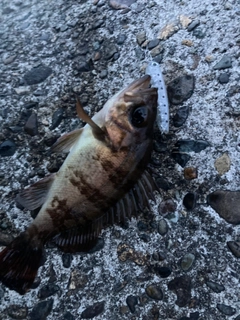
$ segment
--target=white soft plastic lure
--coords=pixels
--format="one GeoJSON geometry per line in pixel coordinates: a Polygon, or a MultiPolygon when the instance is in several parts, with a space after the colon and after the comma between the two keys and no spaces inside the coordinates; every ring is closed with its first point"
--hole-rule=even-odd
{"type": "Polygon", "coordinates": [[[148,63],[146,70],[146,74],[150,75],[151,77],[151,86],[157,88],[158,90],[158,102],[157,119],[157,123],[159,128],[162,133],[168,133],[169,131],[169,109],[168,98],[165,84],[163,76],[161,71],[160,66],[157,62],[152,61],[148,63]]]}

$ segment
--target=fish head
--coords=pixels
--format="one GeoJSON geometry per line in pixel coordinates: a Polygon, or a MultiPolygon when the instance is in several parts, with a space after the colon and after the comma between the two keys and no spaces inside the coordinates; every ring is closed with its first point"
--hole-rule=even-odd
{"type": "Polygon", "coordinates": [[[140,144],[144,141],[152,139],[153,128],[157,112],[157,102],[158,94],[156,88],[149,88],[151,77],[148,75],[134,81],[124,89],[112,97],[105,105],[103,109],[105,109],[105,128],[113,146],[117,149],[131,145],[140,144]]]}

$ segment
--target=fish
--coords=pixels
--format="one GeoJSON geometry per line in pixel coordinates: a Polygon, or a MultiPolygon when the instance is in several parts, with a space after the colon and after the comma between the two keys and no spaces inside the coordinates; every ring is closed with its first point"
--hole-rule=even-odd
{"type": "Polygon", "coordinates": [[[60,137],[51,148],[51,152],[64,152],[68,154],[59,171],[46,177],[20,192],[17,197],[17,202],[30,211],[41,207],[36,217],[28,227],[7,246],[0,253],[0,281],[6,286],[22,295],[31,289],[39,268],[41,264],[45,245],[50,240],[54,242],[61,251],[68,252],[87,252],[95,246],[102,229],[109,225],[122,222],[134,215],[145,206],[149,206],[149,199],[155,200],[154,192],[157,188],[156,184],[146,168],[150,159],[153,141],[153,129],[156,118],[158,93],[156,88],[150,88],[150,76],[146,75],[134,81],[108,100],[100,111],[91,118],[84,110],[77,96],[76,108],[79,118],[86,122],[84,126],[60,137]]]}

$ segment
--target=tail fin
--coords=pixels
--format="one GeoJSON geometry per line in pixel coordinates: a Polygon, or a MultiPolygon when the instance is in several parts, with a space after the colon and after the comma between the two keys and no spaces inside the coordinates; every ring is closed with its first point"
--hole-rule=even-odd
{"type": "Polygon", "coordinates": [[[37,246],[31,243],[31,239],[27,235],[26,233],[22,233],[0,253],[0,281],[5,285],[11,289],[16,291],[22,295],[24,294],[31,288],[41,262],[43,250],[42,247],[37,246]]]}

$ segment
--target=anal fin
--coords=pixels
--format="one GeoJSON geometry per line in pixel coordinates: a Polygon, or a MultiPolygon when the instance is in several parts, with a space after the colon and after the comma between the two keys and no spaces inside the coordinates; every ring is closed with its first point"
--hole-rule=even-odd
{"type": "Polygon", "coordinates": [[[30,210],[34,210],[42,206],[46,199],[49,190],[53,182],[55,177],[55,173],[50,175],[49,175],[37,182],[31,186],[23,190],[17,195],[16,199],[17,203],[30,210]]]}
{"type": "Polygon", "coordinates": [[[92,225],[89,225],[85,227],[84,226],[80,226],[73,228],[67,230],[57,235],[53,240],[56,245],[57,245],[59,249],[66,253],[87,252],[89,251],[97,244],[99,232],[94,232],[92,225]]]}

